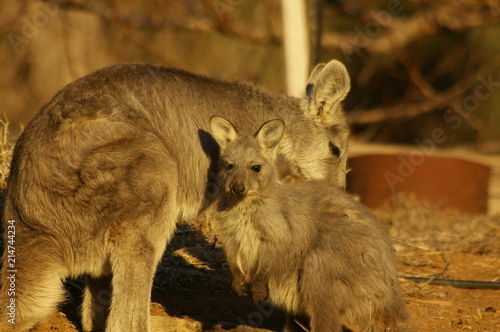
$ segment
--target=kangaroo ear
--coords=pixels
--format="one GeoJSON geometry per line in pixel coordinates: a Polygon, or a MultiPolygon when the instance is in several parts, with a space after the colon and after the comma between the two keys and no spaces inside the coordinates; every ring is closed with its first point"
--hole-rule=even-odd
{"type": "Polygon", "coordinates": [[[236,140],[238,136],[238,133],[234,127],[229,121],[224,118],[217,116],[212,116],[210,119],[210,126],[212,135],[219,145],[221,150],[225,150],[229,144],[236,140]]]}
{"type": "Polygon", "coordinates": [[[263,124],[257,132],[255,136],[258,144],[262,150],[271,155],[273,151],[276,147],[282,138],[285,130],[285,126],[284,122],[280,119],[274,119],[276,120],[271,120],[263,124]]]}
{"type": "Polygon", "coordinates": [[[327,64],[321,63],[317,65],[316,65],[314,69],[312,71],[307,82],[306,91],[306,95],[309,100],[313,97],[312,95],[314,88],[314,83],[319,74],[325,66],[327,64]]]}
{"type": "Polygon", "coordinates": [[[310,76],[306,90],[307,99],[306,102],[306,114],[323,124],[328,125],[335,125],[339,120],[344,118],[342,110],[341,103],[347,95],[350,89],[350,79],[347,71],[344,65],[340,62],[336,60],[332,60],[327,64],[320,64],[315,67],[310,76]]]}

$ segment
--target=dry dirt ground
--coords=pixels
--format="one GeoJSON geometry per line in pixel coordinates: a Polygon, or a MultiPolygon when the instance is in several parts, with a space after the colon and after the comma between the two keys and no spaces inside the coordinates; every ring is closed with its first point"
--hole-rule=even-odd
{"type": "MultiPolygon", "coordinates": [[[[230,288],[230,278],[221,248],[217,243],[207,218],[201,218],[190,225],[181,225],[175,237],[165,254],[156,276],[152,296],[151,312],[153,320],[169,324],[165,331],[238,331],[279,330],[283,320],[283,313],[267,304],[254,304],[249,299],[237,297],[230,288]]],[[[444,279],[451,279],[500,282],[500,216],[469,215],[456,211],[437,211],[420,204],[408,197],[400,195],[394,197],[388,207],[376,211],[392,237],[397,254],[399,274],[403,277],[416,277],[435,278],[434,282],[444,279]]],[[[402,331],[474,331],[489,332],[500,331],[500,289],[457,288],[451,285],[435,285],[431,283],[418,283],[401,277],[401,282],[411,319],[400,326],[402,331]]],[[[49,321],[35,329],[35,332],[78,331],[79,325],[78,309],[83,281],[74,279],[68,285],[69,299],[58,314],[53,315],[49,321]]]]}

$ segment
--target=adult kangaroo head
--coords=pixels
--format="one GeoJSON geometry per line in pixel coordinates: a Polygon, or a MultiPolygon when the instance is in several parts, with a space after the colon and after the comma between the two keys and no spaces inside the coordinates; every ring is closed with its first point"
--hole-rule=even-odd
{"type": "Polygon", "coordinates": [[[306,96],[301,103],[301,109],[305,119],[300,123],[287,123],[287,130],[283,139],[278,147],[278,153],[284,156],[289,162],[294,172],[299,174],[307,180],[314,179],[325,179],[333,181],[341,187],[345,187],[345,174],[347,159],[347,142],[349,131],[344,113],[342,109],[342,103],[350,89],[350,79],[346,69],[342,63],[334,60],[326,64],[318,64],[310,76],[306,90],[306,96]]]}

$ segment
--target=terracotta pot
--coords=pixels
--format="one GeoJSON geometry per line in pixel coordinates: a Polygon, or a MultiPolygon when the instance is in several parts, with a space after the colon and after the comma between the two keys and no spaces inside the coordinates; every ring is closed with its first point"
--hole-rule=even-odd
{"type": "Polygon", "coordinates": [[[415,195],[416,198],[429,203],[438,208],[453,208],[472,213],[486,213],[488,208],[488,185],[491,171],[489,167],[463,160],[414,154],[405,155],[369,155],[353,157],[348,162],[352,170],[347,174],[347,190],[352,193],[360,195],[362,203],[372,208],[381,207],[395,192],[402,192],[415,195]]]}

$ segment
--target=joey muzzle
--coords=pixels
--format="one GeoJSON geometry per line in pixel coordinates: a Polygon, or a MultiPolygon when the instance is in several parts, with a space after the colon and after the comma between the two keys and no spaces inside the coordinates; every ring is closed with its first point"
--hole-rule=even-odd
{"type": "Polygon", "coordinates": [[[242,196],[245,194],[246,190],[245,185],[242,183],[234,182],[236,183],[231,184],[230,188],[231,194],[235,195],[236,196],[242,196]]]}

